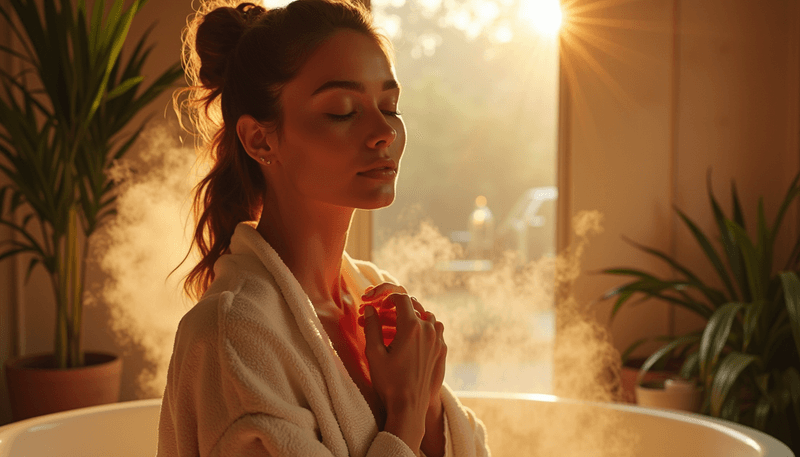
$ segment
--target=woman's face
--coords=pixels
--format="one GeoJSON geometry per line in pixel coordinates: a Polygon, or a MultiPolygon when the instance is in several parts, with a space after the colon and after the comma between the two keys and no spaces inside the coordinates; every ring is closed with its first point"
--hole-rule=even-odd
{"type": "MultiPolygon", "coordinates": [[[[316,50],[301,69],[297,77],[285,86],[281,95],[284,120],[282,136],[274,151],[281,167],[274,169],[280,175],[278,189],[288,185],[292,195],[344,207],[370,209],[385,207],[394,202],[396,175],[385,177],[367,176],[360,174],[390,160],[398,167],[406,142],[405,125],[397,113],[400,90],[391,62],[378,44],[370,36],[343,28],[316,50]]],[[[276,177],[271,172],[269,180],[276,177]]]]}

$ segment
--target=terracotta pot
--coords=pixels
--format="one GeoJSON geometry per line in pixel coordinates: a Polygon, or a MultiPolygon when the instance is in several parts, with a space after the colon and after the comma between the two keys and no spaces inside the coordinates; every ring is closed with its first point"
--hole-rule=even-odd
{"type": "Polygon", "coordinates": [[[41,415],[90,406],[117,402],[119,398],[122,366],[122,360],[115,355],[103,353],[85,352],[86,367],[63,369],[55,368],[55,358],[53,354],[34,355],[10,359],[5,362],[6,377],[13,420],[17,421],[41,415]]]}
{"type": "Polygon", "coordinates": [[[699,412],[702,402],[702,396],[700,388],[696,386],[694,382],[690,382],[682,379],[668,379],[663,382],[646,383],[636,386],[636,394],[637,404],[641,406],[663,408],[687,411],[692,412],[699,412]]]}
{"type": "MultiPolygon", "coordinates": [[[[629,359],[622,367],[621,374],[621,381],[623,392],[623,401],[630,403],[636,403],[636,383],[640,368],[646,359],[645,358],[629,359]]],[[[681,362],[676,360],[672,360],[667,363],[666,371],[659,371],[651,370],[646,373],[642,381],[643,383],[662,382],[668,379],[676,376],[680,369],[681,362]]]]}

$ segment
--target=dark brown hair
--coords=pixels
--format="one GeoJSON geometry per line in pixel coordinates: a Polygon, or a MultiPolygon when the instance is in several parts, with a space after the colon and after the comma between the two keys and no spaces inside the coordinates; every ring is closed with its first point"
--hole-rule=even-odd
{"type": "Polygon", "coordinates": [[[387,40],[373,28],[369,11],[363,5],[340,0],[296,0],[285,7],[268,10],[251,3],[205,3],[184,32],[184,66],[190,86],[175,96],[176,109],[187,114],[203,147],[207,148],[210,170],[194,190],[193,212],[196,222],[193,240],[201,258],[185,279],[184,288],[188,295],[196,299],[204,293],[214,278],[213,265],[228,248],[236,225],[241,222],[259,220],[267,185],[259,165],[248,157],[237,136],[236,125],[241,115],[249,115],[282,134],[282,113],[280,98],[282,87],[294,78],[311,53],[339,29],[351,29],[373,37],[389,56],[391,49],[387,40]],[[178,98],[184,94],[188,96],[179,103],[178,98]]]}

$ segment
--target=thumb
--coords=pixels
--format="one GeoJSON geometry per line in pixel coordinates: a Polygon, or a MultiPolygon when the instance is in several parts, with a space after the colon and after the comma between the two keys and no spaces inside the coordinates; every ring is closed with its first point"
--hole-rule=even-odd
{"type": "Polygon", "coordinates": [[[367,305],[364,310],[364,314],[365,320],[364,327],[366,343],[366,350],[367,354],[374,351],[379,350],[385,351],[385,347],[383,341],[382,326],[373,306],[367,305]]]}

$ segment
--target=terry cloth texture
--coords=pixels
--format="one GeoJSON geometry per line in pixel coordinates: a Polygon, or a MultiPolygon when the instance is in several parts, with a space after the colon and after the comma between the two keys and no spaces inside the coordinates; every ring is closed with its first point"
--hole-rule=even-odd
{"type": "MultiPolygon", "coordinates": [[[[257,232],[253,223],[242,223],[237,226],[230,245],[230,254],[223,255],[214,266],[215,280],[201,299],[181,320],[176,334],[160,416],[158,446],[158,457],[193,456],[414,457],[413,451],[402,441],[388,432],[379,432],[372,411],[334,349],[308,297],[290,271],[269,244],[257,232]]],[[[489,456],[484,425],[471,410],[463,406],[445,384],[441,390],[445,419],[446,456],[457,457],[489,456]]],[[[372,263],[353,259],[345,251],[341,269],[349,291],[362,292],[370,285],[397,281],[372,263]]],[[[354,294],[355,306],[361,305],[360,294],[354,294]]]]}

